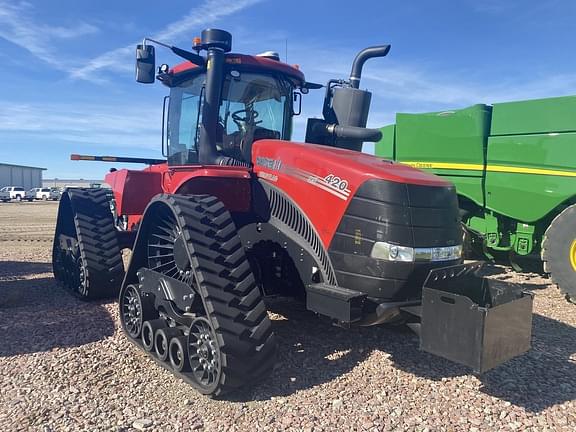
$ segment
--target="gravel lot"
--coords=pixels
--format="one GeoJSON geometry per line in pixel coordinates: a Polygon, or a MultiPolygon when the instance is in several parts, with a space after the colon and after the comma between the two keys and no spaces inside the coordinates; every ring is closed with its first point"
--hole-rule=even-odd
{"type": "Polygon", "coordinates": [[[50,267],[51,242],[57,203],[9,203],[0,206],[0,431],[40,430],[53,431],[135,430],[133,426],[144,427],[135,420],[149,419],[147,431],[206,430],[250,431],[255,430],[413,430],[418,431],[539,430],[576,431],[576,306],[568,304],[547,280],[535,275],[518,275],[504,268],[498,277],[519,281],[536,292],[533,351],[479,378],[472,375],[464,368],[419,351],[417,338],[404,329],[372,328],[345,330],[332,327],[293,305],[282,306],[283,314],[273,314],[274,325],[280,341],[279,362],[272,376],[261,385],[233,396],[233,400],[217,401],[200,396],[191,388],[156,365],[125,339],[120,330],[115,303],[82,303],[55,286],[50,267]]]}

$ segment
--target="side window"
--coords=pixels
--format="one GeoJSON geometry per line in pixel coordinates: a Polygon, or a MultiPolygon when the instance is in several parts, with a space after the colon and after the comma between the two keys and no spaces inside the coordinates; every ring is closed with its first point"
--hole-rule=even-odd
{"type": "MultiPolygon", "coordinates": [[[[268,99],[266,100],[262,100],[254,103],[254,108],[259,114],[259,120],[261,120],[260,127],[275,131],[276,131],[281,135],[283,130],[284,118],[284,112],[278,109],[278,102],[274,99],[268,99]]],[[[281,96],[280,101],[282,106],[284,106],[286,101],[286,96],[281,96]]]]}
{"type": "Polygon", "coordinates": [[[198,159],[197,150],[197,141],[199,132],[198,127],[201,115],[201,108],[200,99],[202,95],[203,77],[201,76],[184,83],[179,87],[172,88],[170,98],[169,118],[168,129],[168,158],[169,164],[178,165],[196,163],[198,159]]]}
{"type": "Polygon", "coordinates": [[[50,189],[46,188],[45,188],[41,190],[43,191],[41,192],[50,192],[50,189]]]}
{"type": "Polygon", "coordinates": [[[20,187],[13,189],[16,191],[24,191],[24,189],[20,187]]]}

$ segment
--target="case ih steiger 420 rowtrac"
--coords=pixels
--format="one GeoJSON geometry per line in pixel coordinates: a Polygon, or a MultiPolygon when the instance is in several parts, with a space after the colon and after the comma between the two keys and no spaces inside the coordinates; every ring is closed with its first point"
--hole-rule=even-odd
{"type": "MultiPolygon", "coordinates": [[[[253,56],[231,53],[231,34],[221,30],[204,30],[190,52],[165,45],[187,61],[171,69],[162,64],[156,77],[171,90],[165,101],[163,146],[167,160],[72,156],[79,159],[150,163],[144,170],[112,170],[105,178],[113,189],[115,205],[112,212],[104,189],[70,189],[61,198],[53,251],[54,276],[61,284],[84,299],[118,295],[122,327],[131,341],[204,394],[219,395],[262,378],[273,368],[276,341],[264,299],[275,296],[289,296],[304,301],[307,308],[343,327],[405,321],[421,337],[421,348],[482,372],[530,349],[532,296],[514,285],[477,276],[478,264],[461,264],[462,231],[454,186],[436,176],[359,152],[364,141],[379,141],[381,132],[366,127],[371,94],[358,88],[365,60],[387,55],[389,45],[364,49],[355,59],[349,80],[329,80],[321,119],[309,119],[305,143],[290,142],[293,116],[300,111],[301,94],[322,86],[308,83],[299,69],[281,62],[275,53],[253,56]],[[131,260],[125,272],[120,250],[132,248],[131,260]]],[[[146,39],[137,49],[137,81],[151,83],[156,75],[153,43],[164,44],[146,39]]]]}

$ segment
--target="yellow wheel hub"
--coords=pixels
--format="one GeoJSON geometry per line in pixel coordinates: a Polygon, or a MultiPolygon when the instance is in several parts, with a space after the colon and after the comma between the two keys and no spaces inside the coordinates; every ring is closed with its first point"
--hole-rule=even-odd
{"type": "Polygon", "coordinates": [[[576,271],[576,238],[572,243],[570,249],[570,260],[573,270],[576,271]]]}

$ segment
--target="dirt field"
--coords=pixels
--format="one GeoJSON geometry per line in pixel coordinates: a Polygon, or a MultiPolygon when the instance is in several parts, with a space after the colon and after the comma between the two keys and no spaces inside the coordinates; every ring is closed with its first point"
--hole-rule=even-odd
{"type": "Polygon", "coordinates": [[[498,277],[518,281],[536,293],[533,348],[530,352],[478,378],[462,367],[419,351],[417,337],[402,329],[374,328],[343,330],[323,323],[310,314],[295,307],[287,307],[285,315],[274,315],[274,327],[280,342],[278,365],[271,377],[259,386],[235,395],[229,401],[216,401],[200,396],[191,388],[156,365],[126,340],[120,331],[115,303],[82,303],[56,287],[51,273],[50,253],[57,203],[0,203],[0,431],[56,431],[133,430],[144,425],[134,421],[146,419],[147,430],[167,431],[186,430],[293,430],[297,431],[358,430],[462,431],[529,430],[575,431],[576,424],[576,306],[566,302],[556,288],[548,286],[548,280],[534,275],[518,275],[502,268],[498,277]]]}

